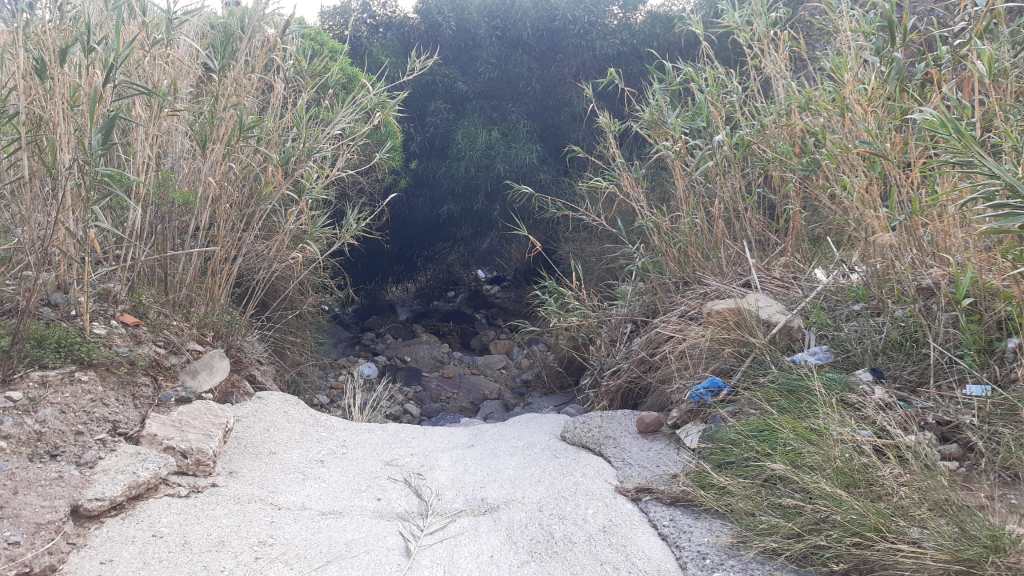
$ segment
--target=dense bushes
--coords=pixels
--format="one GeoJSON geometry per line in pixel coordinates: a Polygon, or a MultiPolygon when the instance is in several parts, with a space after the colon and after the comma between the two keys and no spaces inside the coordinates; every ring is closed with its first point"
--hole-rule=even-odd
{"type": "MultiPolygon", "coordinates": [[[[0,30],[0,234],[4,241],[0,273],[15,277],[20,288],[14,350],[40,296],[58,288],[72,296],[88,330],[93,292],[99,285],[114,286],[116,301],[144,292],[156,307],[192,321],[230,315],[271,335],[283,336],[317,308],[318,298],[333,287],[327,255],[350,246],[374,220],[382,201],[377,185],[401,160],[401,138],[394,118],[402,95],[353,67],[336,41],[267,11],[263,5],[228,9],[220,16],[204,9],[129,1],[42,5],[36,14],[20,13],[0,30]]],[[[427,61],[417,58],[408,74],[420,72],[427,61]]]]}

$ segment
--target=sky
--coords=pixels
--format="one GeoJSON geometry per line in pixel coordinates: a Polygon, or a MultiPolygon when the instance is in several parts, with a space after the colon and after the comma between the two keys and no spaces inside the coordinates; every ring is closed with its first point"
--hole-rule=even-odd
{"type": "MultiPolygon", "coordinates": [[[[325,6],[331,6],[339,3],[338,0],[278,0],[280,7],[289,11],[293,7],[295,7],[297,15],[303,16],[309,21],[313,21],[316,17],[322,5],[325,6]]],[[[417,0],[398,0],[398,3],[410,11],[417,0]]]]}

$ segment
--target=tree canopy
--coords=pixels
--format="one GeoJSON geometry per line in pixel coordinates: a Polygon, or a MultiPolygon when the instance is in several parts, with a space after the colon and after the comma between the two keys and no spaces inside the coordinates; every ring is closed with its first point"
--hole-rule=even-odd
{"type": "Polygon", "coordinates": [[[500,266],[502,236],[512,219],[506,182],[512,181],[557,191],[571,174],[574,166],[565,153],[567,146],[587,142],[590,134],[583,84],[606,77],[609,69],[622,70],[639,80],[657,57],[677,58],[687,51],[677,24],[678,11],[668,2],[652,7],[647,0],[419,0],[412,14],[405,11],[393,0],[348,0],[321,12],[321,25],[336,39],[347,44],[353,64],[387,77],[401,70],[409,53],[415,49],[438,52],[440,62],[410,85],[402,121],[405,140],[406,172],[400,197],[393,205],[385,243],[369,246],[351,271],[358,281],[372,279],[386,267],[392,274],[409,275],[429,256],[434,266],[500,266]],[[451,263],[437,263],[437,253],[444,253],[451,263]]]}

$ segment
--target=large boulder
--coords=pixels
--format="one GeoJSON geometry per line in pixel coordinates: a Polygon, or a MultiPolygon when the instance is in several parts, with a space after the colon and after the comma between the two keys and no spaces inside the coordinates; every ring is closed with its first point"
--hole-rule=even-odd
{"type": "Polygon", "coordinates": [[[778,334],[779,339],[791,344],[801,343],[804,338],[804,326],[801,317],[794,315],[790,318],[790,312],[780,303],[761,293],[751,293],[742,298],[735,298],[711,301],[705,304],[703,308],[705,325],[724,325],[736,330],[751,329],[760,330],[762,334],[767,335],[779,324],[783,325],[778,334]]]}
{"type": "Polygon", "coordinates": [[[208,476],[214,474],[218,457],[233,426],[234,419],[230,411],[223,406],[214,402],[202,400],[180,407],[169,415],[151,414],[148,418],[140,438],[140,443],[144,446],[173,457],[179,473],[201,476],[208,476]]]}
{"type": "Polygon", "coordinates": [[[175,470],[175,462],[172,457],[138,446],[126,444],[97,464],[92,480],[85,490],[75,507],[78,512],[85,516],[95,516],[103,513],[145,493],[155,487],[169,474],[175,470]]]}

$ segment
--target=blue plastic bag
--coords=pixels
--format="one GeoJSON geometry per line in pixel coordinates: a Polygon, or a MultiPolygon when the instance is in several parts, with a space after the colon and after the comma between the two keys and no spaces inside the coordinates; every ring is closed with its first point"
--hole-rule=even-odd
{"type": "Polygon", "coordinates": [[[710,404],[718,397],[723,394],[732,392],[732,387],[723,380],[717,377],[709,377],[700,384],[691,389],[686,396],[687,401],[695,405],[703,405],[710,404]]]}

